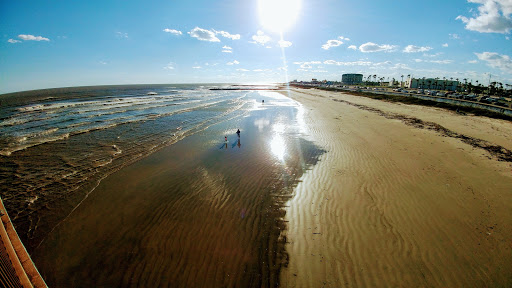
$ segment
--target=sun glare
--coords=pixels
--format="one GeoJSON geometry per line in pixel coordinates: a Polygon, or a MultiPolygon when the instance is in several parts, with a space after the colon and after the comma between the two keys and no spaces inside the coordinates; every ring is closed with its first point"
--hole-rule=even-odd
{"type": "Polygon", "coordinates": [[[295,22],[299,13],[300,8],[301,4],[301,0],[259,0],[259,12],[261,24],[268,29],[281,33],[285,31],[291,27],[295,22]]]}
{"type": "Polygon", "coordinates": [[[286,153],[286,144],[282,136],[278,134],[273,137],[270,143],[271,152],[281,161],[283,161],[286,153]]]}

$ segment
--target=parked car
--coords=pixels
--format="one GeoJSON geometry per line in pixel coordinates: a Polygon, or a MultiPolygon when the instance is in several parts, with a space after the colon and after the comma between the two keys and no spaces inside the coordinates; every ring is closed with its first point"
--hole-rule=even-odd
{"type": "Polygon", "coordinates": [[[475,99],[476,101],[477,96],[473,94],[468,94],[470,95],[466,95],[465,98],[465,99],[474,101],[475,99]]]}
{"type": "Polygon", "coordinates": [[[488,101],[489,97],[488,96],[484,96],[480,98],[479,102],[488,103],[489,103],[489,99],[488,101]]]}

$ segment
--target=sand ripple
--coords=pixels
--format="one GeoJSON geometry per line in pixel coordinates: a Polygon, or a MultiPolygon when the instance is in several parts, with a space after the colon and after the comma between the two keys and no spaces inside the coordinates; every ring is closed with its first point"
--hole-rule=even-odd
{"type": "Polygon", "coordinates": [[[512,283],[512,275],[503,267],[512,267],[512,259],[507,242],[511,235],[512,200],[509,192],[512,185],[509,162],[510,151],[486,140],[469,137],[433,122],[423,120],[410,115],[401,115],[379,109],[380,101],[368,101],[362,106],[343,94],[309,91],[291,96],[306,106],[306,123],[310,123],[313,136],[327,151],[310,173],[305,174],[298,186],[286,214],[288,223],[287,238],[290,243],[286,247],[290,256],[289,268],[282,271],[282,284],[287,287],[470,287],[507,286],[512,283]]]}

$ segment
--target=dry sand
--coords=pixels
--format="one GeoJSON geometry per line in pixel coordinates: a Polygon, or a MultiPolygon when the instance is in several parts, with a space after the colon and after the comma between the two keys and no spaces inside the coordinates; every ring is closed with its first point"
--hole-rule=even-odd
{"type": "Polygon", "coordinates": [[[341,93],[298,89],[288,95],[304,105],[305,121],[315,142],[327,151],[316,166],[304,175],[289,203],[286,214],[289,263],[281,272],[281,287],[512,287],[512,162],[498,160],[508,158],[512,149],[512,122],[472,116],[462,116],[454,112],[428,107],[390,103],[341,93]]]}

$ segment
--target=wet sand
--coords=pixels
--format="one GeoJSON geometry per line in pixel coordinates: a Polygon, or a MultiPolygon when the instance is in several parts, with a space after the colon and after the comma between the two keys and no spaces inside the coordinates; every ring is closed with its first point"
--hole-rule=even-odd
{"type": "Polygon", "coordinates": [[[283,207],[291,196],[299,178],[316,162],[321,151],[300,135],[296,121],[297,110],[287,98],[282,107],[274,97],[264,97],[265,104],[255,104],[255,109],[244,117],[226,119],[159,151],[108,176],[98,186],[69,216],[56,227],[34,251],[33,258],[42,275],[50,287],[277,287],[280,270],[287,261],[281,232],[285,227],[283,207]],[[242,132],[239,139],[235,133],[238,127],[242,132]],[[225,134],[229,142],[224,143],[225,134]]]}
{"type": "Polygon", "coordinates": [[[391,103],[340,93],[308,89],[298,89],[288,95],[305,106],[305,122],[315,143],[327,151],[313,169],[303,176],[286,208],[288,268],[281,270],[281,287],[512,287],[512,165],[510,161],[512,146],[512,122],[471,116],[435,108],[391,103]]]}

